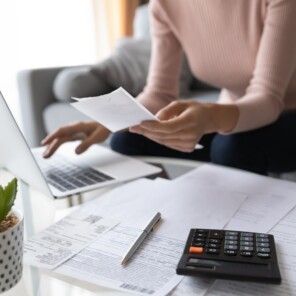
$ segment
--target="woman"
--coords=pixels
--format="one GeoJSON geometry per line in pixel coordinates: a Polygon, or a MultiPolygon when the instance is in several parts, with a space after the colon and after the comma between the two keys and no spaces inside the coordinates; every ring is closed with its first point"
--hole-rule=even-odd
{"type": "MultiPolygon", "coordinates": [[[[153,38],[153,51],[147,85],[137,99],[160,119],[160,122],[144,122],[126,132],[117,133],[112,137],[111,145],[113,149],[123,153],[187,158],[213,162],[219,164],[235,167],[262,174],[269,172],[286,172],[296,169],[296,20],[296,0],[263,0],[243,1],[231,0],[227,1],[217,0],[153,0],[150,4],[153,38]],[[177,100],[181,54],[182,50],[186,54],[192,73],[202,80],[222,89],[218,103],[201,103],[189,100],[177,100]],[[203,150],[193,150],[197,142],[205,145],[203,150]]],[[[105,140],[110,132],[96,122],[74,124],[60,129],[43,140],[42,144],[49,146],[44,156],[49,157],[63,142],[76,139],[78,134],[84,133],[85,137],[75,152],[82,153],[92,144],[105,140]]]]}

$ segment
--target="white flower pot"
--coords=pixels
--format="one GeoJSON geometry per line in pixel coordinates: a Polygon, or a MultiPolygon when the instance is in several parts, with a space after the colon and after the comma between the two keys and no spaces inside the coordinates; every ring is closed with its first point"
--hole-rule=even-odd
{"type": "Polygon", "coordinates": [[[16,225],[3,232],[0,233],[0,294],[10,289],[16,285],[22,277],[23,261],[23,240],[24,222],[23,215],[20,211],[13,210],[12,212],[18,217],[19,221],[16,225]]]}

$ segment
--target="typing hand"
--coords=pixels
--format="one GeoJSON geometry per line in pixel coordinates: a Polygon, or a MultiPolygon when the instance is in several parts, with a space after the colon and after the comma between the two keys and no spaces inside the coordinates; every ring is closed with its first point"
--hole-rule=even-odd
{"type": "Polygon", "coordinates": [[[70,141],[81,140],[81,143],[77,147],[75,151],[78,154],[82,153],[85,151],[93,144],[104,141],[109,135],[111,132],[101,125],[96,122],[93,121],[89,122],[79,122],[62,127],[57,130],[42,140],[41,145],[43,146],[47,146],[47,148],[43,154],[43,157],[46,158],[50,157],[63,143],[70,141]]]}

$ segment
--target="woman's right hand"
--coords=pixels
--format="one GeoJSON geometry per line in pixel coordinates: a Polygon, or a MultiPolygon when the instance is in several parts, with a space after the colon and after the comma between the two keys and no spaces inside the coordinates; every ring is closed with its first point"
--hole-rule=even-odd
{"type": "Polygon", "coordinates": [[[81,142],[74,151],[78,154],[82,153],[85,151],[93,144],[104,141],[110,135],[110,131],[98,123],[93,121],[88,122],[79,122],[62,127],[57,130],[43,139],[41,143],[42,146],[47,146],[47,148],[43,154],[43,157],[46,158],[50,157],[63,143],[70,141],[81,140],[81,142]]]}

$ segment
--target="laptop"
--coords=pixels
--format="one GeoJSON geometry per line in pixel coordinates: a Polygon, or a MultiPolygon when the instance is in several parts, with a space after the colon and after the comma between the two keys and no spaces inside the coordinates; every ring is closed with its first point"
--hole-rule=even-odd
{"type": "Polygon", "coordinates": [[[52,157],[48,159],[43,159],[42,154],[45,148],[41,147],[30,149],[13,116],[1,92],[0,93],[0,166],[5,168],[17,177],[44,194],[54,198],[61,198],[80,193],[146,176],[153,175],[159,173],[162,169],[146,163],[134,158],[122,155],[100,145],[92,145],[87,151],[80,155],[76,155],[74,151],[78,143],[76,142],[64,143],[52,157]]]}

